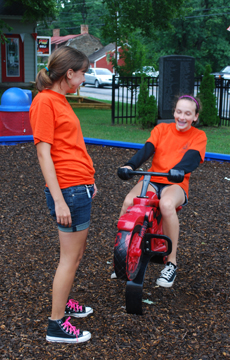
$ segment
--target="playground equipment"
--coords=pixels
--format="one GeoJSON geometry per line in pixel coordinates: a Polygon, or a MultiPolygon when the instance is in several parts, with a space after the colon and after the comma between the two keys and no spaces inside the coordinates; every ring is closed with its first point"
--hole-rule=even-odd
{"type": "MultiPolygon", "coordinates": [[[[133,171],[126,168],[121,168],[118,170],[123,170],[129,175],[144,175],[142,190],[140,196],[134,198],[133,205],[128,208],[126,213],[119,218],[118,225],[118,232],[116,236],[114,250],[114,267],[117,278],[127,280],[126,287],[126,309],[128,313],[135,314],[142,314],[142,294],[145,272],[149,261],[160,264],[167,263],[167,256],[172,252],[172,244],[171,239],[163,234],[162,225],[162,217],[159,206],[159,200],[154,192],[147,191],[151,176],[161,176],[168,177],[170,173],[161,173],[137,171],[133,171]]],[[[176,209],[178,211],[183,207],[181,206],[176,209]]]]}

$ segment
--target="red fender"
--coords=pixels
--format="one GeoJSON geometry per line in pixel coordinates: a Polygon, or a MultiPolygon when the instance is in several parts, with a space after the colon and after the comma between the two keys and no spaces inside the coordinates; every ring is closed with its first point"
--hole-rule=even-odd
{"type": "Polygon", "coordinates": [[[152,221],[153,211],[153,207],[157,208],[159,203],[157,196],[154,192],[148,191],[146,195],[146,198],[134,198],[134,202],[133,200],[134,205],[129,207],[128,208],[126,213],[120,217],[117,226],[119,230],[132,231],[134,228],[136,224],[142,224],[146,215],[149,219],[149,221],[152,221]]]}
{"type": "Polygon", "coordinates": [[[134,228],[136,224],[142,224],[146,215],[148,217],[153,208],[139,205],[135,205],[133,206],[128,208],[126,214],[122,215],[119,220],[117,226],[119,230],[132,231],[134,228]]]}

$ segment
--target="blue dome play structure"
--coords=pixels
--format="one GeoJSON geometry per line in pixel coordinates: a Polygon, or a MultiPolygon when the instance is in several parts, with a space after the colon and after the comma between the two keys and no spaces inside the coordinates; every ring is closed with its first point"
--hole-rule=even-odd
{"type": "Polygon", "coordinates": [[[32,92],[29,90],[25,90],[18,88],[13,88],[10,88],[4,92],[1,98],[0,112],[1,111],[7,111],[11,112],[11,111],[15,112],[24,111],[29,111],[32,100],[32,92]]]}
{"type": "Polygon", "coordinates": [[[29,90],[24,90],[19,88],[13,87],[5,91],[1,97],[0,114],[0,136],[25,135],[32,135],[32,130],[30,125],[29,116],[29,111],[32,100],[32,92],[29,90]]]}

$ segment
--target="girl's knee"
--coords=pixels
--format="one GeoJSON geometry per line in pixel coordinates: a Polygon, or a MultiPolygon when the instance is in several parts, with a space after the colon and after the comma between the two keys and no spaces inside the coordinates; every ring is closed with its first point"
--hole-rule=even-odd
{"type": "Polygon", "coordinates": [[[160,200],[159,204],[161,212],[163,216],[166,215],[171,214],[176,212],[175,206],[173,200],[170,198],[166,197],[161,199],[160,200]]]}
{"type": "Polygon", "coordinates": [[[60,256],[60,260],[59,264],[64,267],[67,268],[71,269],[76,271],[77,270],[82,259],[84,254],[84,252],[83,251],[76,254],[72,254],[72,256],[60,256]]]}
{"type": "Polygon", "coordinates": [[[83,257],[84,253],[84,248],[75,258],[75,259],[74,263],[76,268],[78,268],[79,265],[83,257]]]}

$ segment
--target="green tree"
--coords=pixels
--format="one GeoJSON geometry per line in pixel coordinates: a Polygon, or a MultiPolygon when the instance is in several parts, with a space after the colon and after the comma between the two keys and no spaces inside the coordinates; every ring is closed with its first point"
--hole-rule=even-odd
{"type": "Polygon", "coordinates": [[[183,11],[184,15],[177,18],[172,21],[170,30],[162,30],[164,31],[155,30],[154,34],[155,36],[154,41],[149,37],[144,38],[143,41],[147,48],[149,56],[152,57],[153,61],[157,61],[161,56],[168,55],[186,55],[195,57],[195,74],[199,76],[204,74],[205,64],[210,64],[214,72],[218,71],[223,67],[229,64],[230,50],[230,33],[226,30],[230,23],[230,8],[228,0],[188,0],[184,5],[183,11]]]}
{"type": "Polygon", "coordinates": [[[11,30],[12,32],[12,28],[4,21],[0,19],[0,44],[1,42],[3,43],[7,41],[7,39],[3,33],[2,29],[5,28],[10,32],[11,30]]]}
{"type": "Polygon", "coordinates": [[[105,38],[110,37],[112,41],[121,40],[129,34],[139,28],[143,34],[149,34],[153,28],[158,29],[166,29],[170,27],[170,22],[174,17],[179,16],[181,7],[184,1],[185,0],[166,0],[162,1],[154,0],[103,0],[104,3],[108,12],[104,17],[104,26],[102,30],[105,38]]]}
{"type": "Polygon", "coordinates": [[[136,120],[141,126],[144,129],[152,127],[156,125],[158,114],[158,109],[156,100],[154,96],[149,94],[147,83],[145,76],[142,76],[142,79],[140,88],[140,92],[138,96],[137,109],[137,113],[136,120]]]}
{"type": "MultiPolygon", "coordinates": [[[[108,41],[106,42],[115,42],[119,45],[130,42],[130,35],[139,32],[144,36],[153,34],[153,30],[156,29],[160,30],[167,29],[171,27],[170,23],[173,18],[180,15],[181,11],[180,9],[185,0],[163,0],[165,1],[151,0],[102,0],[108,12],[103,17],[104,21],[104,25],[102,29],[102,37],[108,41]]],[[[127,67],[131,69],[131,61],[127,52],[126,57],[127,67]]],[[[137,52],[139,48],[135,48],[140,42],[136,41],[136,43],[132,45],[132,51],[137,52]]],[[[134,70],[138,68],[139,64],[137,65],[134,70]]],[[[144,58],[141,62],[145,62],[144,58]]]]}
{"type": "Polygon", "coordinates": [[[124,65],[118,65],[118,60],[114,57],[112,57],[112,61],[111,61],[114,67],[116,72],[118,72],[120,76],[132,76],[132,74],[135,70],[140,69],[145,65],[146,59],[146,52],[145,47],[137,38],[134,34],[131,34],[128,39],[128,43],[129,44],[125,43],[121,45],[121,50],[119,58],[124,61],[124,65]]]}
{"type": "Polygon", "coordinates": [[[89,25],[89,33],[101,39],[101,29],[103,25],[102,17],[106,11],[104,6],[101,0],[88,1],[86,0],[58,0],[57,3],[59,13],[55,20],[48,22],[48,26],[43,22],[38,23],[38,34],[42,36],[42,35],[46,35],[52,36],[52,30],[56,28],[60,29],[60,35],[63,36],[71,34],[79,34],[81,24],[85,24],[89,25]]]}
{"type": "MultiPolygon", "coordinates": [[[[17,4],[17,9],[19,6],[20,13],[14,15],[22,15],[22,22],[30,21],[34,21],[41,20],[45,21],[56,16],[57,12],[57,0],[21,0],[20,2],[17,0],[5,0],[4,4],[6,8],[14,8],[17,4]]],[[[9,31],[9,26],[6,21],[0,20],[0,37],[2,42],[6,42],[3,33],[3,29],[5,26],[9,31]]]]}
{"type": "Polygon", "coordinates": [[[210,75],[211,71],[211,67],[210,65],[206,65],[205,71],[201,83],[200,87],[200,91],[198,95],[202,103],[202,109],[199,116],[200,124],[206,126],[214,126],[218,124],[219,122],[219,118],[217,115],[216,98],[213,92],[214,92],[215,84],[215,80],[213,75],[210,75]]]}

